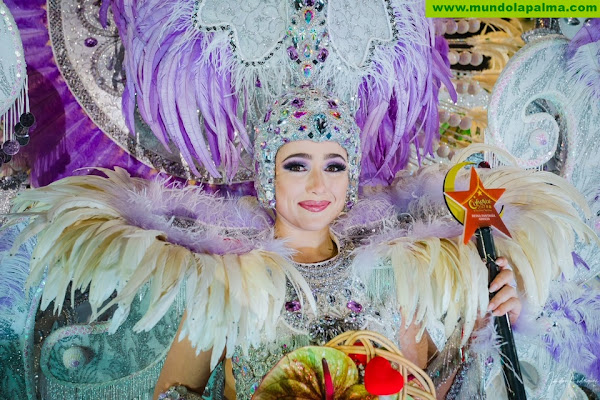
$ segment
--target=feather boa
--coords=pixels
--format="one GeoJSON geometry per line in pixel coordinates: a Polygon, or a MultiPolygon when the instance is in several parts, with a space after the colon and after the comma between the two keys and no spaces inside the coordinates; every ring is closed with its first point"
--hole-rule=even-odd
{"type": "MultiPolygon", "coordinates": [[[[127,316],[130,303],[141,286],[151,280],[151,306],[134,328],[147,331],[165,314],[182,285],[186,285],[188,318],[182,332],[199,351],[213,348],[213,367],[225,347],[229,357],[237,344],[246,349],[261,342],[262,333],[273,338],[276,323],[283,306],[287,280],[299,291],[310,293],[309,287],[290,261],[290,252],[280,240],[273,239],[270,217],[249,199],[218,199],[192,187],[180,187],[131,177],[122,169],[101,171],[109,177],[90,176],[66,178],[43,188],[20,193],[15,202],[13,218],[30,214],[31,222],[21,233],[18,244],[37,234],[38,243],[33,252],[29,282],[37,282],[46,265],[50,266],[42,301],[43,309],[54,299],[56,311],[62,307],[68,284],[72,281],[72,291],[88,289],[94,319],[114,303],[120,306],[112,321],[113,331],[127,316]],[[116,290],[116,298],[104,304],[116,290]]],[[[432,321],[445,320],[447,336],[454,329],[455,321],[463,317],[466,341],[478,314],[487,308],[487,272],[473,244],[461,245],[460,228],[440,203],[444,171],[433,165],[410,177],[404,177],[391,189],[373,193],[332,227],[334,231],[350,236],[356,228],[382,227],[379,234],[364,237],[368,241],[357,249],[353,268],[378,295],[390,295],[403,310],[406,322],[423,322],[423,329],[432,321]],[[390,293],[379,293],[384,283],[377,277],[389,275],[390,270],[397,287],[390,293]],[[409,197],[430,191],[435,194],[408,201],[409,197]],[[428,187],[436,182],[437,191],[428,187]]],[[[587,211],[582,197],[564,180],[549,173],[506,167],[480,172],[485,186],[507,188],[502,200],[505,210],[505,221],[514,238],[496,237],[499,253],[506,256],[514,267],[520,287],[533,305],[545,304],[551,279],[561,274],[568,278],[573,270],[572,250],[576,232],[581,239],[596,237],[581,220],[573,203],[587,211]]],[[[315,306],[311,295],[306,298],[315,306]]]]}
{"type": "MultiPolygon", "coordinates": [[[[485,312],[488,302],[487,271],[480,259],[473,240],[467,247],[460,244],[462,228],[449,213],[443,200],[441,188],[446,171],[436,165],[422,168],[416,173],[402,175],[393,187],[370,193],[366,199],[333,226],[336,231],[351,234],[360,223],[367,227],[382,226],[380,233],[370,236],[367,243],[358,249],[354,268],[366,281],[382,267],[372,260],[389,259],[395,275],[397,295],[405,313],[405,321],[425,322],[423,328],[432,320],[441,320],[446,313],[464,316],[466,341],[479,312],[485,312]]],[[[496,235],[497,254],[505,256],[514,268],[519,288],[528,303],[538,310],[546,303],[551,281],[560,277],[568,279],[575,275],[572,253],[577,235],[580,240],[598,240],[597,236],[580,218],[579,209],[589,216],[590,211],[584,198],[565,180],[548,172],[525,170],[514,167],[503,167],[490,170],[481,170],[480,175],[485,187],[499,187],[507,189],[498,204],[504,207],[503,219],[513,238],[496,235]]],[[[452,318],[446,318],[446,334],[450,334],[454,327],[452,318]]],[[[467,188],[466,175],[457,181],[458,190],[467,188]]],[[[387,285],[378,285],[376,281],[373,292],[378,292],[387,285]]]]}
{"type": "MultiPolygon", "coordinates": [[[[271,338],[285,298],[286,280],[292,282],[298,290],[310,293],[308,285],[289,261],[290,252],[278,241],[265,229],[264,214],[233,199],[221,217],[230,214],[222,223],[229,223],[228,235],[224,237],[224,227],[207,225],[218,221],[210,218],[225,200],[206,195],[196,188],[164,187],[162,182],[151,182],[131,177],[123,169],[103,170],[108,177],[91,176],[66,178],[46,187],[21,193],[16,199],[14,212],[32,215],[31,222],[18,237],[18,244],[37,234],[38,243],[33,252],[28,285],[38,281],[46,265],[50,265],[41,304],[43,310],[54,300],[54,310],[60,311],[70,281],[72,298],[76,290],[89,290],[89,301],[93,308],[92,321],[115,303],[120,307],[113,317],[111,330],[115,331],[128,315],[131,302],[140,288],[151,279],[151,306],[133,329],[150,330],[169,309],[182,285],[186,286],[188,323],[184,325],[182,335],[188,336],[198,351],[213,349],[212,368],[216,365],[225,347],[230,357],[238,344],[244,349],[260,343],[262,332],[271,338]],[[177,213],[188,221],[200,217],[208,219],[194,229],[187,230],[179,228],[174,217],[177,213]],[[251,211],[257,211],[243,232],[236,233],[236,224],[251,211]],[[119,294],[111,302],[106,302],[115,290],[119,294]],[[261,227],[260,234],[252,234],[252,227],[261,227]],[[215,208],[206,208],[208,200],[215,208]]],[[[311,306],[315,307],[313,296],[306,296],[311,306]]]]}
{"type": "Polygon", "coordinates": [[[553,282],[552,286],[551,295],[542,313],[535,322],[541,329],[541,335],[549,351],[556,360],[585,375],[596,380],[600,380],[600,324],[600,293],[588,287],[567,282],[553,282]]]}

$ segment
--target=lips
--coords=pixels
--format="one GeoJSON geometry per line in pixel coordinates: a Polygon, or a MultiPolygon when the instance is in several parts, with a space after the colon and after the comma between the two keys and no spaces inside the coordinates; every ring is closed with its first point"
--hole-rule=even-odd
{"type": "Polygon", "coordinates": [[[320,212],[327,208],[330,204],[332,202],[328,201],[303,201],[299,203],[298,203],[301,207],[311,212],[320,212]]]}

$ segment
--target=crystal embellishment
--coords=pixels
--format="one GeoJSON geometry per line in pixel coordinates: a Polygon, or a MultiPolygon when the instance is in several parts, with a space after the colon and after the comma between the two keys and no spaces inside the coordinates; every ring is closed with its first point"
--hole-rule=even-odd
{"type": "Polygon", "coordinates": [[[361,312],[363,308],[361,304],[353,300],[352,300],[347,303],[347,308],[356,313],[360,313],[361,312]]]}
{"type": "Polygon", "coordinates": [[[300,310],[301,309],[301,305],[299,301],[295,300],[291,301],[289,301],[285,303],[285,307],[286,311],[291,312],[295,312],[300,310]]]}

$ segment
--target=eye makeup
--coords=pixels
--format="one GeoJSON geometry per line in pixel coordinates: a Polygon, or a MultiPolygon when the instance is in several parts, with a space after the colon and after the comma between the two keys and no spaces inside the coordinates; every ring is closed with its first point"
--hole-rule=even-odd
{"type": "Polygon", "coordinates": [[[325,171],[330,172],[342,172],[346,170],[347,169],[347,165],[345,163],[341,162],[331,162],[329,163],[328,163],[325,169],[325,171]]]}
{"type": "Polygon", "coordinates": [[[307,170],[307,168],[306,161],[298,159],[287,159],[283,164],[283,169],[288,171],[295,172],[302,172],[307,170]]]}

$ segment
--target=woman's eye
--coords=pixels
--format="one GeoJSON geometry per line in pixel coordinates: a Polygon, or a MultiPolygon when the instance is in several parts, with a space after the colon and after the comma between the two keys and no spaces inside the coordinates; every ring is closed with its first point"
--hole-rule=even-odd
{"type": "Polygon", "coordinates": [[[293,172],[303,172],[307,170],[306,166],[304,164],[295,162],[293,162],[284,165],[284,169],[293,172]]]}
{"type": "Polygon", "coordinates": [[[327,166],[325,170],[328,172],[340,172],[345,171],[347,167],[345,166],[347,165],[339,163],[335,163],[327,166]]]}

